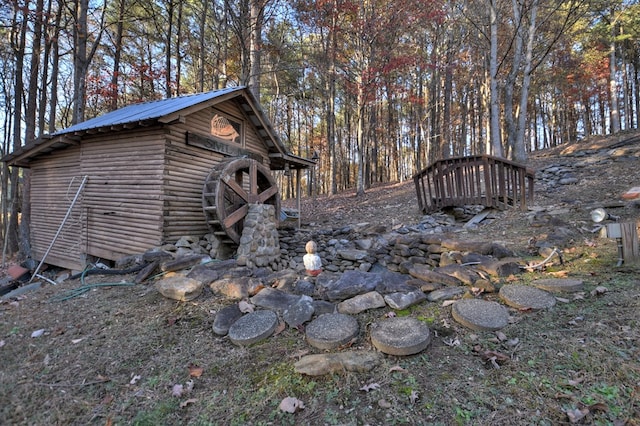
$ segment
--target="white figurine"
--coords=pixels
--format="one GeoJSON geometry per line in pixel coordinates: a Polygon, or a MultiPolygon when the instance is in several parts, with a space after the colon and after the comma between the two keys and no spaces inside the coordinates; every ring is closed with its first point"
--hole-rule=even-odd
{"type": "Polygon", "coordinates": [[[305,247],[307,254],[303,256],[303,261],[307,274],[311,276],[316,276],[320,274],[322,270],[322,263],[321,259],[317,253],[317,244],[313,241],[308,241],[305,247]]]}

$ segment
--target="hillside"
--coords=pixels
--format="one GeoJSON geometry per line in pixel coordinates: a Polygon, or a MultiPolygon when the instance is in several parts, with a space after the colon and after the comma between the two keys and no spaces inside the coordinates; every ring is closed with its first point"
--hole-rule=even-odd
{"type": "MultiPolygon", "coordinates": [[[[239,346],[211,331],[217,314],[238,301],[216,295],[208,288],[193,301],[180,302],[162,297],[150,281],[134,285],[132,276],[93,275],[64,281],[0,302],[0,402],[0,424],[193,425],[377,425],[388,424],[437,425],[544,425],[573,424],[640,425],[640,291],[637,265],[618,266],[615,241],[599,237],[588,215],[593,208],[604,207],[625,221],[637,221],[640,206],[634,201],[623,201],[621,195],[631,187],[640,186],[640,132],[619,138],[607,138],[536,153],[529,164],[537,171],[535,202],[528,211],[494,211],[478,226],[467,230],[463,226],[472,215],[456,212],[458,220],[448,231],[447,239],[497,243],[514,251],[522,261],[539,263],[538,242],[550,241],[563,252],[563,264],[555,260],[542,268],[494,280],[496,288],[513,283],[527,285],[541,279],[571,278],[583,284],[582,291],[556,295],[554,308],[539,310],[509,308],[509,324],[498,331],[475,331],[461,325],[452,317],[450,301],[424,302],[405,309],[377,308],[356,315],[360,330],[357,338],[334,350],[320,350],[308,344],[304,326],[288,327],[283,323],[271,337],[249,346],[239,346]],[[294,364],[308,355],[374,352],[370,337],[373,324],[395,317],[412,317],[429,327],[432,336],[428,348],[413,356],[384,355],[377,366],[364,372],[340,371],[318,376],[296,373],[294,364]],[[280,403],[289,396],[305,403],[290,413],[282,410],[280,403]]],[[[412,181],[375,187],[359,199],[351,192],[302,200],[303,232],[331,237],[334,231],[344,227],[365,228],[367,223],[386,235],[404,232],[424,220],[417,207],[412,181]]],[[[256,291],[275,284],[256,273],[241,278],[256,283],[256,291]]],[[[465,294],[451,297],[498,299],[497,294],[470,289],[465,294]]],[[[299,279],[306,283],[320,284],[293,273],[279,279],[299,279]]],[[[445,212],[436,217],[451,222],[454,212],[445,212]]]]}

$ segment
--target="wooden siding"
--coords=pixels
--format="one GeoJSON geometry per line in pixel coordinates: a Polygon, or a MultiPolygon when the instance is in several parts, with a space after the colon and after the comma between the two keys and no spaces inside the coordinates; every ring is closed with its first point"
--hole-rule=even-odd
{"type": "Polygon", "coordinates": [[[86,218],[87,254],[101,258],[115,260],[123,256],[143,252],[162,243],[163,205],[162,190],[163,186],[164,152],[164,136],[162,131],[156,129],[95,135],[84,140],[82,144],[81,166],[82,174],[90,177],[84,192],[83,205],[86,211],[86,218]]]}
{"type": "MultiPolygon", "coordinates": [[[[32,166],[31,183],[31,246],[33,258],[40,261],[49,248],[71,204],[82,181],[82,175],[80,167],[80,147],[72,147],[51,154],[34,162],[32,166]]],[[[84,219],[84,212],[82,208],[82,197],[76,203],[55,242],[46,258],[45,262],[67,268],[83,268],[85,261],[84,253],[85,245],[82,230],[84,219]]]]}
{"type": "Polygon", "coordinates": [[[196,133],[205,137],[210,136],[210,121],[215,111],[221,111],[242,121],[244,128],[244,141],[241,148],[262,159],[263,164],[269,166],[268,150],[254,128],[233,100],[187,115],[183,121],[160,126],[85,135],[78,146],[54,152],[32,162],[32,218],[31,239],[34,258],[40,261],[52,241],[84,176],[88,176],[84,190],[63,230],[47,258],[46,263],[74,269],[83,269],[89,256],[115,261],[124,256],[139,253],[168,242],[174,242],[184,235],[201,236],[209,232],[202,209],[202,189],[207,176],[215,165],[224,159],[225,155],[185,143],[187,132],[196,133]]]}
{"type": "Polygon", "coordinates": [[[184,123],[172,125],[167,133],[165,161],[164,200],[164,242],[175,242],[182,236],[189,235],[200,237],[209,232],[202,207],[202,189],[207,176],[215,165],[225,158],[223,154],[186,144],[186,132],[197,133],[207,138],[210,134],[210,121],[215,111],[221,111],[243,122],[245,141],[242,145],[234,144],[255,154],[262,158],[264,163],[268,165],[268,151],[258,136],[254,127],[246,120],[237,106],[232,102],[227,102],[212,108],[208,108],[187,116],[184,123]]]}

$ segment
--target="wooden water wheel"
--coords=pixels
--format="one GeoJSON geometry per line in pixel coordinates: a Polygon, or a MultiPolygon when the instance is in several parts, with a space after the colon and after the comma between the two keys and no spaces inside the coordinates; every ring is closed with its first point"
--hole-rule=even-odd
{"type": "Polygon", "coordinates": [[[225,242],[239,244],[249,204],[270,204],[275,206],[275,219],[279,220],[280,210],[280,200],[277,186],[268,168],[255,160],[248,158],[232,158],[221,162],[213,168],[205,180],[202,198],[204,211],[207,223],[214,234],[225,242]]]}

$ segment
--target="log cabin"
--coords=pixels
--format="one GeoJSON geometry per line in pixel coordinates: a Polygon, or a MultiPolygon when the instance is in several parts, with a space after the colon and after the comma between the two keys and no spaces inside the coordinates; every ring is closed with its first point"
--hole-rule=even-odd
{"type": "Polygon", "coordinates": [[[301,170],[313,166],[315,162],[288,152],[249,89],[244,86],[130,105],[30,142],[1,159],[10,166],[30,168],[30,242],[32,259],[69,269],[80,269],[97,259],[112,261],[175,241],[186,235],[199,237],[212,232],[228,243],[237,243],[242,229],[242,222],[249,203],[268,203],[276,206],[276,221],[280,214],[280,195],[271,170],[297,170],[298,198],[301,170]]]}

